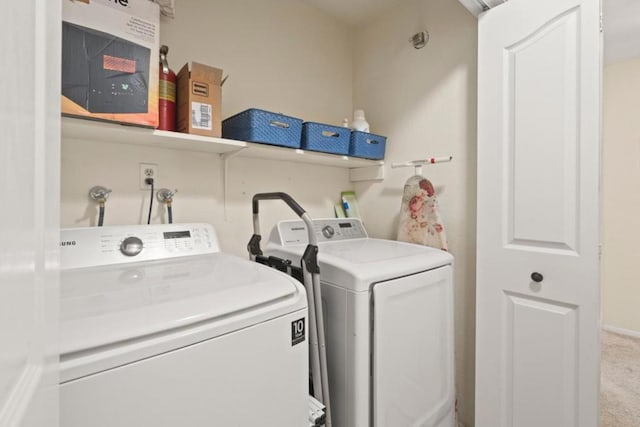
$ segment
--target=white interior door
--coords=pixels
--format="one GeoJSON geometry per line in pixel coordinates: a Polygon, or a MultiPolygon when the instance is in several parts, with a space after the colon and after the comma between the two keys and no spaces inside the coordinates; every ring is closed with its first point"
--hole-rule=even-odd
{"type": "Polygon", "coordinates": [[[600,110],[601,62],[600,6],[598,0],[512,0],[481,15],[479,22],[479,103],[477,293],[476,427],[595,427],[598,423],[599,356],[599,234],[600,110]]]}
{"type": "Polygon", "coordinates": [[[48,0],[2,2],[2,24],[0,28],[0,46],[3,82],[0,86],[0,190],[2,197],[0,220],[0,427],[54,427],[58,425],[57,406],[57,357],[54,339],[57,326],[58,288],[59,193],[60,95],[60,2],[48,0]]]}

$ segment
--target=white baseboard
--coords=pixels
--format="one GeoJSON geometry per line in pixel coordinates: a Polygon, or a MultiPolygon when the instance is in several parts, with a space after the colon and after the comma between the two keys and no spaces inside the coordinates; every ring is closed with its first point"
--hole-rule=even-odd
{"type": "Polygon", "coordinates": [[[632,330],[621,328],[616,327],[609,325],[602,325],[602,329],[606,331],[637,338],[640,338],[640,332],[632,330]]]}

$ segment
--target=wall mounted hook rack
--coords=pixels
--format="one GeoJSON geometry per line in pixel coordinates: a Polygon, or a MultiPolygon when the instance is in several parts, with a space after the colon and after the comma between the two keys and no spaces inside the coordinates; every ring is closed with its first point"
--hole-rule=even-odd
{"type": "Polygon", "coordinates": [[[414,167],[416,175],[422,175],[422,166],[426,165],[438,163],[451,162],[454,156],[447,156],[445,157],[431,157],[426,159],[416,160],[401,162],[395,162],[391,164],[391,167],[394,168],[414,167]]]}

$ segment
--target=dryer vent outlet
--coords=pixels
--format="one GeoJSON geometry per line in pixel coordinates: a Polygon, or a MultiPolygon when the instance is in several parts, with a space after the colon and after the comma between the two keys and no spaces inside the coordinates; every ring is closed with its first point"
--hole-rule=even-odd
{"type": "Polygon", "coordinates": [[[157,186],[158,174],[158,165],[150,163],[139,163],[139,186],[141,190],[147,190],[151,188],[150,184],[147,184],[146,180],[149,178],[153,178],[157,186]]]}

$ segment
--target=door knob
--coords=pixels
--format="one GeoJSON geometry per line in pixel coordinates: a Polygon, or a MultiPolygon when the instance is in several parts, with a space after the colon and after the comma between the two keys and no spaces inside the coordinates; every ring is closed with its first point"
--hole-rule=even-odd
{"type": "Polygon", "coordinates": [[[534,282],[538,283],[542,282],[544,278],[543,275],[537,272],[533,272],[530,277],[534,282]]]}

